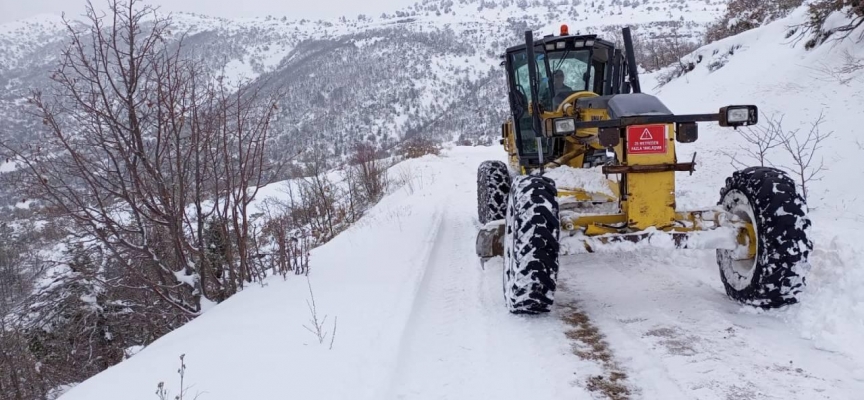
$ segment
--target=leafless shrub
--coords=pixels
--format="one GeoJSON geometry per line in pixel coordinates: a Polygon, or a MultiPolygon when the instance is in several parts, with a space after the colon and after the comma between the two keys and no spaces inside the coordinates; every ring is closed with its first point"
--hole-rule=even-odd
{"type": "MultiPolygon", "coordinates": [[[[307,284],[308,284],[311,301],[307,299],[307,305],[310,312],[310,318],[309,322],[312,326],[303,325],[304,328],[314,335],[319,340],[319,344],[323,343],[329,333],[323,329],[326,322],[327,316],[326,314],[320,321],[317,312],[317,308],[314,297],[314,294],[312,290],[311,283],[307,276],[307,284]]],[[[335,337],[336,324],[334,319],[334,324],[333,328],[334,336],[331,340],[330,347],[332,349],[333,340],[335,337]]]]}
{"type": "Polygon", "coordinates": [[[791,130],[786,130],[782,125],[783,116],[767,118],[767,125],[739,131],[747,144],[739,147],[747,158],[739,159],[737,154],[726,153],[735,169],[750,166],[745,160],[753,160],[761,166],[769,165],[773,166],[777,165],[769,156],[773,149],[782,148],[792,159],[792,165],[780,165],[779,167],[788,171],[795,177],[797,184],[802,189],[802,196],[807,200],[810,182],[821,180],[821,175],[826,169],[821,158],[816,162],[815,158],[824,141],[832,136],[833,132],[824,133],[819,129],[824,120],[824,114],[820,113],[819,117],[810,124],[810,128],[806,134],[802,134],[799,129],[791,130]]]}
{"type": "Polygon", "coordinates": [[[416,179],[414,170],[409,166],[401,166],[396,173],[395,184],[400,187],[404,187],[408,194],[413,194],[416,188],[415,183],[415,179],[416,179]]]}
{"type": "Polygon", "coordinates": [[[659,74],[657,79],[658,83],[658,87],[664,85],[670,82],[676,78],[683,76],[687,73],[691,71],[695,68],[695,64],[691,62],[687,62],[679,61],[679,62],[672,64],[668,70],[664,72],[659,74]]]}
{"type": "Polygon", "coordinates": [[[441,149],[440,144],[428,138],[418,135],[414,135],[404,140],[401,144],[401,154],[407,159],[418,158],[429,154],[434,155],[439,155],[441,149]]]}
{"type": "Polygon", "coordinates": [[[822,79],[838,83],[841,85],[848,85],[856,78],[855,73],[864,69],[864,59],[856,57],[847,49],[843,54],[843,61],[841,65],[836,66],[821,61],[818,68],[813,68],[822,78],[822,79]]]}
{"type": "Polygon", "coordinates": [[[378,201],[385,192],[388,184],[386,171],[386,167],[374,147],[368,144],[362,143],[358,143],[355,147],[349,164],[356,170],[356,175],[351,175],[358,179],[359,187],[361,190],[361,201],[365,204],[372,204],[378,201]]]}
{"type": "MultiPolygon", "coordinates": [[[[688,38],[678,32],[678,26],[673,25],[669,31],[661,35],[640,35],[636,30],[632,38],[635,53],[636,62],[648,71],[655,71],[675,64],[679,64],[684,57],[693,52],[704,44],[699,40],[688,38]]],[[[604,37],[610,37],[616,43],[616,47],[623,48],[623,38],[620,25],[610,25],[603,28],[604,37]]]]}
{"type": "Polygon", "coordinates": [[[679,71],[679,76],[694,69],[696,63],[683,61],[684,57],[701,47],[703,43],[686,40],[674,30],[672,33],[665,37],[642,41],[642,46],[638,51],[640,54],[640,64],[649,71],[657,70],[674,64],[679,71]]]}
{"type": "MultiPolygon", "coordinates": [[[[185,354],[181,354],[180,357],[181,365],[177,372],[180,378],[180,393],[174,396],[172,400],[181,400],[188,399],[188,391],[190,388],[185,386],[185,373],[186,369],[185,358],[185,354]]],[[[170,392],[165,387],[165,382],[159,382],[157,386],[156,394],[159,400],[167,400],[172,399],[170,392]]],[[[200,397],[201,393],[197,393],[191,400],[195,400],[200,397]]]]}
{"type": "Polygon", "coordinates": [[[785,132],[782,139],[783,147],[794,160],[794,165],[784,168],[791,172],[796,177],[801,188],[803,196],[806,202],[808,196],[808,186],[811,182],[821,180],[821,174],[825,171],[824,161],[820,158],[817,164],[814,159],[818,151],[825,140],[832,136],[833,131],[825,133],[820,130],[820,126],[824,121],[824,114],[820,113],[819,117],[812,123],[809,130],[806,135],[799,135],[799,130],[785,132]]]}

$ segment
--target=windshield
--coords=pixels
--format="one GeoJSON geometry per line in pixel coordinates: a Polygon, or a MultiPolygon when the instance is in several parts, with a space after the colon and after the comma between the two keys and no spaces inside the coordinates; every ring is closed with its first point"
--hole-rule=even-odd
{"type": "MultiPolygon", "coordinates": [[[[539,101],[545,111],[551,111],[557,108],[564,99],[574,92],[587,90],[588,86],[585,82],[593,82],[595,69],[590,67],[590,49],[578,50],[563,50],[544,53],[542,47],[538,46],[535,51],[539,85],[538,92],[539,101]]],[[[522,93],[529,102],[533,100],[530,91],[527,54],[523,51],[511,54],[514,71],[514,78],[516,89],[522,93]]]]}
{"type": "MultiPolygon", "coordinates": [[[[594,76],[594,68],[589,68],[591,53],[589,49],[571,50],[563,50],[544,53],[542,46],[536,46],[535,51],[535,59],[538,77],[538,97],[543,110],[552,111],[568,96],[574,92],[586,90],[586,72],[588,82],[593,82],[594,76]],[[555,77],[550,86],[549,76],[555,77]]],[[[533,100],[530,89],[527,52],[523,51],[510,53],[513,76],[514,90],[518,93],[513,93],[516,102],[514,119],[517,123],[518,128],[519,147],[523,155],[532,155],[537,154],[537,142],[533,130],[532,120],[528,112],[528,104],[533,100]]],[[[549,139],[543,138],[542,143],[544,155],[551,156],[552,150],[549,139]]]]}

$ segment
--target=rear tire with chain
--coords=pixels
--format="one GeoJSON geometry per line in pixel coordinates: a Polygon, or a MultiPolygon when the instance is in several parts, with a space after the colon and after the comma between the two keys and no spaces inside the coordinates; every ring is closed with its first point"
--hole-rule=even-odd
{"type": "Polygon", "coordinates": [[[490,160],[491,161],[485,161],[479,166],[477,176],[477,186],[478,220],[483,224],[492,221],[504,219],[506,214],[507,198],[509,194],[511,185],[511,179],[507,166],[503,162],[490,160]]]}
{"type": "Polygon", "coordinates": [[[719,205],[725,210],[754,225],[757,242],[756,256],[752,259],[736,259],[734,250],[717,250],[717,257],[721,278],[728,296],[744,304],[764,308],[774,308],[797,302],[797,296],[805,287],[805,276],[810,267],[808,259],[814,245],[808,236],[811,224],[804,198],[796,192],[796,183],[787,175],[778,169],[763,167],[751,167],[734,173],[726,182],[726,186],[721,190],[719,205]]]}
{"type": "Polygon", "coordinates": [[[553,180],[540,176],[520,176],[514,178],[507,206],[504,254],[504,291],[506,303],[510,312],[532,314],[548,312],[553,304],[559,266],[559,209],[557,199],[557,190],[553,180]]]}

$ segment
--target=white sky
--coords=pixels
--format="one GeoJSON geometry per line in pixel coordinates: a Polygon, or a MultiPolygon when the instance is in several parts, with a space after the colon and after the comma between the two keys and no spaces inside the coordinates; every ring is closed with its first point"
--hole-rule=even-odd
{"type": "MultiPolygon", "coordinates": [[[[185,11],[221,17],[287,16],[292,19],[301,19],[335,18],[343,15],[352,17],[362,13],[372,16],[377,16],[384,12],[393,12],[403,7],[413,4],[417,0],[269,0],[144,0],[143,4],[159,6],[162,11],[185,11]]],[[[65,11],[71,18],[83,14],[85,0],[0,0],[0,24],[41,14],[59,14],[65,11]]],[[[94,5],[98,7],[107,4],[107,0],[92,0],[94,5]]]]}

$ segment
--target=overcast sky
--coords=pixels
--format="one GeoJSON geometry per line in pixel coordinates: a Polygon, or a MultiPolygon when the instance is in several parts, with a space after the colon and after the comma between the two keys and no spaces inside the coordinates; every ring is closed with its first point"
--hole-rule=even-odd
{"type": "MultiPolygon", "coordinates": [[[[143,0],[148,4],[160,6],[162,11],[186,11],[222,17],[246,17],[270,15],[312,19],[337,17],[342,15],[353,16],[362,13],[376,16],[384,12],[392,12],[402,7],[413,4],[417,0],[213,0],[143,0]]],[[[45,13],[58,14],[65,12],[71,16],[82,15],[86,1],[82,0],[0,0],[0,24],[45,13]]],[[[93,4],[97,6],[107,4],[106,0],[93,0],[93,4]]]]}

